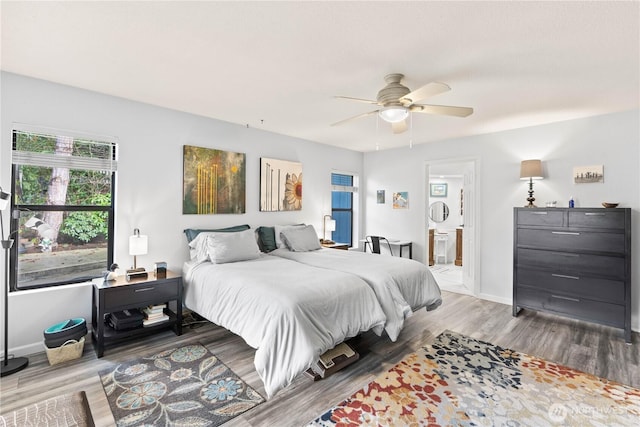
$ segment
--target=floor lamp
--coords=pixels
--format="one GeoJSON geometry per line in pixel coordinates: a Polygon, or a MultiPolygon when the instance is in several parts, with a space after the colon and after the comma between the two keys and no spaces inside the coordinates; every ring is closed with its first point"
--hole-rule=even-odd
{"type": "Polygon", "coordinates": [[[8,340],[8,308],[9,286],[8,280],[9,260],[9,253],[14,241],[10,237],[10,233],[5,240],[3,217],[3,212],[9,204],[11,193],[4,192],[0,186],[0,231],[2,239],[1,241],[2,247],[5,253],[5,267],[3,272],[5,293],[4,298],[4,359],[1,366],[1,377],[9,375],[22,370],[28,366],[28,358],[24,357],[16,357],[9,359],[8,340]]]}

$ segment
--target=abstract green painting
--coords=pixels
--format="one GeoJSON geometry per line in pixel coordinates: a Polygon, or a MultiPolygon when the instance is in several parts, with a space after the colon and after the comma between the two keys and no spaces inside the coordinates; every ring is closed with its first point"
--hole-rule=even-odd
{"type": "Polygon", "coordinates": [[[242,153],[236,153],[227,151],[184,145],[183,150],[183,214],[240,214],[245,213],[246,197],[246,155],[242,153]]]}

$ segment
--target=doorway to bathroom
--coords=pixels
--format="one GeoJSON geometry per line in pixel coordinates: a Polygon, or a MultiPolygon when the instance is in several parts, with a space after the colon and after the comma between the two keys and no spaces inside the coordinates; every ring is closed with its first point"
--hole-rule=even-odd
{"type": "Polygon", "coordinates": [[[472,295],[476,295],[476,226],[477,222],[476,171],[477,160],[473,159],[447,159],[426,162],[425,200],[427,201],[425,208],[425,229],[427,245],[427,264],[443,290],[472,295]]]}

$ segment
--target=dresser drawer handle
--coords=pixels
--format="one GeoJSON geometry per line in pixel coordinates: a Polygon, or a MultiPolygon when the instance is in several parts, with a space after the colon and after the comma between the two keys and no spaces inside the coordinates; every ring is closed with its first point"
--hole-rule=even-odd
{"type": "Polygon", "coordinates": [[[566,300],[574,302],[580,302],[580,300],[576,298],[566,297],[565,296],[553,295],[552,293],[551,297],[554,298],[559,299],[566,300]]]}
{"type": "Polygon", "coordinates": [[[565,275],[559,274],[551,274],[553,277],[564,278],[568,279],[579,280],[580,278],[576,276],[565,275]]]}
{"type": "Polygon", "coordinates": [[[591,212],[587,212],[583,214],[585,214],[585,216],[604,216],[607,214],[605,213],[599,213],[591,212]]]}
{"type": "Polygon", "coordinates": [[[554,252],[552,253],[558,256],[569,257],[575,258],[579,258],[580,256],[580,254],[566,253],[556,252],[554,252]]]}
{"type": "Polygon", "coordinates": [[[537,215],[547,215],[548,212],[531,212],[532,214],[537,215]]]}
{"type": "Polygon", "coordinates": [[[154,290],[154,287],[149,287],[147,288],[135,289],[135,292],[143,292],[151,290],[154,290]]]}
{"type": "Polygon", "coordinates": [[[567,232],[555,231],[550,232],[553,234],[564,235],[571,235],[578,236],[581,234],[578,232],[567,232]]]}

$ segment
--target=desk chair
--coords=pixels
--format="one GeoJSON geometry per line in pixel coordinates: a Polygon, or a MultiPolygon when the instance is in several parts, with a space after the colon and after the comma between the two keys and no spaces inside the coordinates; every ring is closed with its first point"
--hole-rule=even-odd
{"type": "Polygon", "coordinates": [[[381,241],[385,241],[389,249],[391,255],[393,255],[390,243],[389,242],[385,237],[379,236],[373,236],[369,235],[371,236],[366,236],[366,241],[365,245],[370,245],[371,247],[372,253],[380,254],[381,253],[380,248],[380,243],[381,241]]]}

